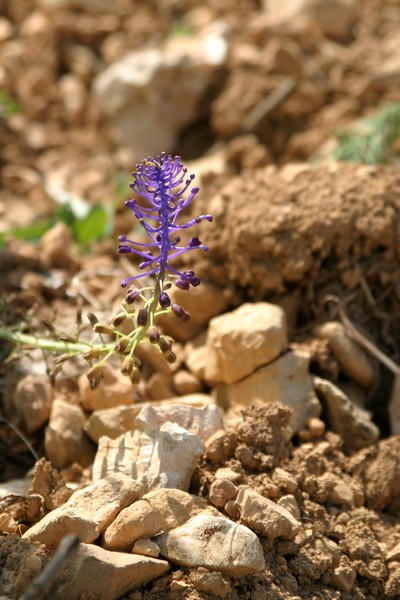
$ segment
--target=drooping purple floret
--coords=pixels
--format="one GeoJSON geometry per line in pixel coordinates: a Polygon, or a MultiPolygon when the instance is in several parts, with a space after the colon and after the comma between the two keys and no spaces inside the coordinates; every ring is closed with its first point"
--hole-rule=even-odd
{"type": "Polygon", "coordinates": [[[178,224],[178,218],[182,210],[192,202],[199,190],[197,187],[190,187],[195,175],[187,176],[187,168],[183,166],[179,156],[173,157],[162,152],[157,158],[150,157],[137,165],[130,187],[138,196],[146,200],[146,206],[141,205],[135,198],[124,203],[132,211],[148,235],[151,241],[147,243],[141,243],[130,240],[124,236],[120,236],[119,253],[124,254],[133,253],[142,259],[138,267],[145,272],[121,281],[122,287],[126,287],[130,281],[152,274],[161,273],[162,276],[168,272],[177,277],[176,284],[183,289],[199,285],[200,281],[193,271],[178,271],[169,264],[171,260],[190,250],[197,249],[208,250],[207,246],[201,243],[198,237],[191,238],[187,245],[180,245],[181,239],[177,233],[181,230],[187,229],[203,220],[212,221],[212,216],[208,214],[201,215],[182,224],[178,224]]]}

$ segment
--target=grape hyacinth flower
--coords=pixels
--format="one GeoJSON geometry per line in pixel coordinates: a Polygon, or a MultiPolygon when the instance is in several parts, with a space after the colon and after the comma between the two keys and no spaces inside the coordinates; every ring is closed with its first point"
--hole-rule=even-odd
{"type": "Polygon", "coordinates": [[[173,157],[163,153],[155,159],[151,157],[138,164],[133,175],[134,181],[129,186],[138,196],[144,199],[149,206],[142,206],[135,198],[125,203],[145,230],[150,239],[149,243],[141,243],[130,240],[125,236],[119,236],[120,245],[118,250],[120,254],[134,254],[142,259],[139,267],[144,273],[126,279],[121,282],[122,287],[127,287],[130,282],[152,274],[156,275],[160,287],[159,294],[165,294],[162,283],[172,280],[178,288],[185,289],[199,285],[200,281],[192,270],[178,271],[169,262],[189,250],[200,249],[207,251],[208,247],[202,244],[198,237],[192,237],[186,245],[180,245],[181,239],[177,233],[205,220],[212,222],[212,216],[207,214],[199,216],[182,224],[177,223],[182,211],[192,202],[199,190],[196,186],[189,189],[195,175],[187,176],[187,170],[178,156],[173,157]],[[185,199],[185,192],[190,192],[185,199]]]}
{"type": "Polygon", "coordinates": [[[140,362],[135,355],[136,347],[145,341],[157,347],[168,362],[173,363],[177,358],[172,349],[173,339],[162,334],[156,324],[157,318],[162,315],[170,315],[186,323],[190,318],[189,313],[171,299],[168,291],[174,285],[183,290],[200,285],[200,280],[193,270],[179,270],[170,263],[190,250],[209,250],[196,235],[185,242],[181,242],[181,233],[204,220],[212,222],[212,215],[205,214],[182,222],[182,213],[192,202],[200,189],[191,185],[195,175],[187,175],[187,168],[183,166],[180,158],[161,153],[157,158],[150,157],[137,164],[130,187],[143,202],[133,199],[126,202],[126,206],[131,210],[148,236],[149,242],[136,242],[124,236],[119,237],[119,254],[132,254],[140,259],[140,273],[121,281],[122,287],[128,288],[120,310],[108,320],[101,323],[93,313],[86,314],[94,334],[91,340],[80,341],[81,329],[81,314],[77,315],[77,334],[71,337],[58,332],[51,323],[46,324],[52,338],[38,336],[0,326],[0,339],[5,339],[14,345],[45,350],[58,354],[54,360],[54,366],[51,376],[53,381],[65,361],[80,356],[90,364],[87,374],[92,390],[98,386],[103,376],[103,366],[110,358],[117,357],[121,360],[121,372],[135,384],[140,380],[140,362]],[[137,286],[136,282],[145,279],[145,284],[137,286]],[[153,283],[148,282],[149,277],[154,279],[153,283]]]}

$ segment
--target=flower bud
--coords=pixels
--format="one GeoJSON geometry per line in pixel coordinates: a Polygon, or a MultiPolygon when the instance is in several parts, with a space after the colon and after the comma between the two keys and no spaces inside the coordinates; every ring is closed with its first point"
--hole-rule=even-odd
{"type": "Polygon", "coordinates": [[[180,288],[179,289],[187,291],[190,287],[190,284],[188,280],[186,279],[178,278],[175,282],[176,287],[180,288]]]}
{"type": "Polygon", "coordinates": [[[139,290],[133,289],[129,291],[125,297],[125,302],[129,305],[134,303],[137,299],[139,295],[139,290]]]}
{"type": "Polygon", "coordinates": [[[114,348],[114,351],[119,354],[124,354],[126,351],[128,347],[130,340],[128,337],[123,337],[119,339],[114,348]]]}
{"type": "Polygon", "coordinates": [[[129,356],[124,359],[124,360],[121,367],[121,373],[126,376],[130,377],[132,371],[135,367],[135,362],[133,357],[129,356]]]}
{"type": "Polygon", "coordinates": [[[185,311],[185,313],[183,317],[182,316],[182,321],[185,323],[189,322],[191,320],[191,316],[189,312],[185,311]]]}
{"type": "Polygon", "coordinates": [[[118,314],[113,317],[111,321],[111,325],[114,327],[117,327],[122,324],[122,323],[126,318],[126,314],[123,312],[119,312],[118,314]]]}
{"type": "Polygon", "coordinates": [[[42,322],[44,326],[47,330],[50,333],[54,335],[56,334],[56,330],[54,326],[48,320],[44,319],[42,322]]]}
{"type": "Polygon", "coordinates": [[[171,351],[166,354],[165,353],[165,358],[168,363],[171,364],[175,363],[177,359],[177,358],[176,354],[172,351],[171,351]]]}
{"type": "Polygon", "coordinates": [[[112,326],[108,324],[104,323],[96,323],[93,328],[95,332],[96,333],[101,334],[114,335],[114,330],[112,326]]]}
{"type": "Polygon", "coordinates": [[[165,292],[164,291],[160,293],[159,298],[159,303],[161,307],[165,309],[166,308],[169,306],[170,306],[171,302],[169,295],[165,292]]]}
{"type": "Polygon", "coordinates": [[[57,356],[54,360],[54,364],[57,365],[62,363],[66,361],[71,358],[71,355],[68,353],[64,353],[64,354],[57,356]]]}
{"type": "Polygon", "coordinates": [[[100,348],[94,347],[82,353],[82,357],[86,360],[88,361],[99,358],[101,354],[100,348]]]}
{"type": "Polygon", "coordinates": [[[130,375],[130,379],[132,383],[133,384],[137,384],[139,383],[141,379],[141,375],[139,369],[136,367],[131,371],[130,375]]]}
{"type": "Polygon", "coordinates": [[[65,342],[69,343],[73,343],[77,342],[77,337],[75,336],[70,335],[62,333],[58,335],[59,340],[65,342]]]}
{"type": "Polygon", "coordinates": [[[160,336],[160,338],[158,342],[158,344],[162,353],[165,354],[171,351],[171,344],[164,336],[160,336]]]}
{"type": "Polygon", "coordinates": [[[95,390],[98,386],[103,376],[103,373],[101,367],[97,364],[96,363],[87,373],[87,377],[89,381],[91,390],[95,390]]]}
{"type": "Polygon", "coordinates": [[[137,325],[140,326],[144,326],[147,324],[148,320],[148,313],[147,309],[140,309],[137,316],[137,325]]]}
{"type": "Polygon", "coordinates": [[[150,343],[155,344],[159,342],[160,337],[160,333],[157,327],[155,326],[150,326],[147,332],[147,337],[150,342],[150,343]]]}
{"type": "Polygon", "coordinates": [[[98,321],[97,317],[92,313],[88,313],[87,316],[88,319],[92,327],[94,327],[94,326],[98,321]]]}
{"type": "Polygon", "coordinates": [[[183,319],[185,312],[185,311],[182,306],[179,305],[174,303],[174,304],[171,305],[171,309],[175,316],[181,319],[183,319]]]}

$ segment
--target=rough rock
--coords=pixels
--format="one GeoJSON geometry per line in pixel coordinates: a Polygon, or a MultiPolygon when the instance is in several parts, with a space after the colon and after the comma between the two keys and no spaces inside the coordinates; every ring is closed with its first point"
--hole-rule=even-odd
{"type": "MultiPolygon", "coordinates": [[[[138,415],[149,403],[137,403],[129,406],[118,406],[113,408],[101,410],[97,410],[92,413],[85,424],[85,430],[89,436],[97,444],[101,436],[106,436],[110,438],[115,439],[121,435],[136,428],[135,422],[138,415]]],[[[183,407],[191,407],[199,410],[215,403],[212,397],[206,394],[195,393],[177,397],[175,396],[162,402],[154,401],[150,404],[154,408],[162,405],[164,408],[171,404],[178,404],[183,407]]]]}
{"type": "Polygon", "coordinates": [[[111,365],[107,363],[103,366],[103,377],[99,386],[95,390],[91,390],[89,380],[84,373],[79,379],[79,386],[81,403],[83,408],[87,411],[91,411],[110,408],[122,405],[131,405],[133,402],[133,388],[129,378],[123,376],[119,370],[111,365]]]}
{"type": "Polygon", "coordinates": [[[379,438],[379,429],[372,421],[369,413],[353,404],[342,391],[331,382],[314,376],[314,385],[317,393],[323,405],[328,427],[333,431],[341,436],[344,446],[345,451],[352,452],[372,444],[379,438]]]}
{"type": "Polygon", "coordinates": [[[97,600],[114,600],[164,574],[169,570],[169,564],[164,561],[148,557],[125,553],[111,552],[97,546],[89,544],[81,544],[77,551],[61,573],[51,591],[51,597],[55,600],[78,600],[89,594],[97,600]]]}
{"type": "Polygon", "coordinates": [[[215,509],[209,507],[206,499],[201,497],[192,495],[186,492],[177,489],[167,488],[154,491],[148,493],[143,496],[143,500],[147,501],[156,509],[161,513],[167,524],[166,530],[170,530],[181,526],[191,518],[202,512],[209,511],[214,514],[216,513],[215,509]]]}
{"type": "Polygon", "coordinates": [[[170,487],[188,491],[192,474],[198,463],[203,449],[203,444],[198,436],[173,423],[167,422],[162,425],[159,430],[149,432],[137,430],[124,434],[115,440],[105,437],[100,438],[98,449],[94,462],[92,478],[95,482],[111,473],[120,472],[128,475],[134,479],[143,483],[146,491],[157,488],[170,487]],[[184,456],[185,460],[180,459],[184,456]]]}
{"type": "Polygon", "coordinates": [[[23,535],[24,539],[41,542],[49,547],[55,547],[66,534],[77,534],[82,542],[91,543],[99,537],[115,518],[122,509],[136,501],[144,491],[141,484],[122,474],[118,473],[107,477],[81,490],[76,491],[65,504],[49,513],[23,535]]]}
{"type": "Polygon", "coordinates": [[[277,504],[282,507],[290,513],[297,521],[301,522],[301,512],[297,502],[295,496],[291,494],[288,494],[283,496],[278,500],[277,504]]]}
{"type": "Polygon", "coordinates": [[[309,365],[309,355],[297,349],[286,353],[273,362],[260,368],[248,377],[232,385],[220,384],[213,390],[218,405],[232,414],[239,414],[242,409],[252,405],[258,406],[267,403],[279,402],[291,408],[293,413],[290,419],[290,426],[293,432],[298,432],[303,429],[308,419],[320,415],[320,405],[312,386],[311,378],[308,371],[309,365]]]}
{"type": "Polygon", "coordinates": [[[85,416],[83,411],[80,406],[74,405],[59,399],[55,399],[52,404],[49,423],[45,431],[45,450],[47,458],[51,461],[54,466],[58,468],[63,468],[70,465],[75,461],[85,467],[90,465],[93,461],[95,453],[95,448],[84,431],[85,416]]]}
{"type": "Polygon", "coordinates": [[[209,325],[206,345],[208,351],[205,372],[206,380],[212,384],[221,383],[232,384],[250,375],[259,367],[270,363],[279,356],[288,346],[285,316],[284,311],[278,306],[269,303],[262,302],[258,303],[246,303],[230,313],[226,313],[212,319],[209,325]]]}
{"type": "Polygon", "coordinates": [[[223,508],[228,501],[233,499],[237,496],[238,488],[232,482],[226,479],[215,479],[212,483],[210,487],[209,494],[209,499],[212,504],[218,508],[223,508]]]}
{"type": "Polygon", "coordinates": [[[400,464],[398,458],[400,454],[400,436],[396,435],[384,440],[380,440],[371,453],[370,459],[363,469],[361,475],[364,482],[364,488],[366,501],[366,505],[371,508],[378,511],[385,511],[397,515],[400,508],[400,464]]]}
{"type": "Polygon", "coordinates": [[[60,221],[45,233],[41,239],[40,245],[41,247],[41,257],[45,267],[54,267],[74,272],[78,269],[79,264],[70,252],[73,242],[72,234],[70,228],[64,223],[60,221]]]}
{"type": "Polygon", "coordinates": [[[173,386],[176,394],[181,395],[189,394],[194,393],[199,393],[203,391],[203,386],[199,378],[189,371],[183,369],[176,372],[173,377],[173,386]]]}
{"type": "Polygon", "coordinates": [[[347,335],[345,327],[340,322],[329,321],[313,329],[317,336],[328,341],[329,346],[340,366],[343,373],[362,387],[367,389],[372,385],[374,378],[374,373],[373,368],[365,353],[362,349],[352,338],[347,335]]]}
{"type": "Polygon", "coordinates": [[[269,499],[262,496],[254,490],[249,488],[241,488],[235,501],[240,513],[240,520],[251,529],[255,532],[265,536],[271,540],[281,537],[287,539],[291,539],[301,530],[301,523],[287,510],[269,499]]]}
{"type": "Polygon", "coordinates": [[[31,374],[24,377],[18,381],[13,397],[16,409],[25,430],[31,433],[36,431],[46,423],[50,415],[50,408],[53,395],[50,383],[48,377],[44,376],[31,374]]]}
{"type": "Polygon", "coordinates": [[[196,434],[204,443],[214,434],[223,428],[223,419],[220,411],[213,403],[203,408],[198,408],[188,405],[167,403],[155,407],[151,404],[147,404],[136,417],[135,424],[136,428],[144,430],[155,430],[159,429],[161,425],[169,421],[176,424],[190,432],[196,434]]]}
{"type": "Polygon", "coordinates": [[[181,526],[171,531],[156,536],[155,541],[159,546],[162,555],[172,562],[186,567],[205,567],[209,569],[217,570],[232,577],[238,577],[261,570],[265,566],[262,547],[256,535],[246,527],[235,523],[225,518],[212,515],[201,514],[194,517],[181,526]]]}
{"type": "Polygon", "coordinates": [[[135,502],[121,511],[114,521],[106,530],[103,536],[102,545],[107,550],[131,551],[135,541],[142,537],[151,537],[167,529],[167,524],[161,512],[150,504],[147,500],[142,499],[135,502]]]}
{"type": "Polygon", "coordinates": [[[191,579],[193,582],[196,590],[220,597],[220,598],[224,598],[232,592],[232,588],[228,581],[218,572],[211,572],[201,566],[197,570],[191,573],[191,579]]]}
{"type": "Polygon", "coordinates": [[[147,379],[145,387],[145,392],[146,396],[150,399],[155,401],[170,398],[174,396],[174,391],[172,377],[172,373],[167,374],[160,372],[155,372],[147,379]]]}
{"type": "Polygon", "coordinates": [[[224,62],[227,49],[224,37],[215,29],[199,37],[172,38],[161,48],[144,49],[131,53],[104,70],[94,81],[94,92],[101,109],[111,120],[114,134],[119,143],[130,148],[137,158],[158,153],[161,147],[167,151],[175,146],[179,132],[197,116],[201,99],[209,87],[214,83],[221,66],[224,62]]]}
{"type": "Polygon", "coordinates": [[[205,369],[208,358],[208,350],[205,344],[206,340],[206,333],[204,332],[186,344],[185,348],[187,352],[185,363],[190,373],[191,373],[201,381],[205,382],[205,369]]]}
{"type": "Polygon", "coordinates": [[[159,556],[160,552],[159,548],[157,544],[151,540],[143,537],[135,541],[134,545],[132,549],[132,553],[155,558],[159,556]]]}

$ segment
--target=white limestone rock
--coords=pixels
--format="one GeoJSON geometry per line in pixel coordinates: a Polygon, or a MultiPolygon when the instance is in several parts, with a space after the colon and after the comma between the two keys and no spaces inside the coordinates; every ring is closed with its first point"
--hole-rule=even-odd
{"type": "Polygon", "coordinates": [[[171,531],[156,536],[154,540],[160,548],[161,555],[176,564],[189,567],[205,567],[233,577],[240,577],[247,574],[260,571],[265,565],[262,547],[257,537],[251,530],[244,526],[233,522],[224,517],[205,514],[199,514],[188,521],[183,525],[171,531]]]}
{"type": "Polygon", "coordinates": [[[166,422],[157,430],[141,431],[137,429],[126,433],[114,440],[106,437],[100,437],[98,451],[94,461],[92,477],[95,482],[112,473],[123,473],[142,483],[146,491],[159,488],[170,487],[188,491],[193,472],[197,465],[203,450],[203,445],[199,437],[174,423],[166,422]]]}
{"type": "Polygon", "coordinates": [[[257,369],[275,360],[287,349],[288,345],[285,315],[283,309],[276,305],[264,302],[248,303],[242,305],[234,311],[220,315],[212,319],[209,326],[206,345],[208,353],[205,368],[205,378],[211,384],[224,383],[229,385],[239,381],[250,375],[257,369]]]}

